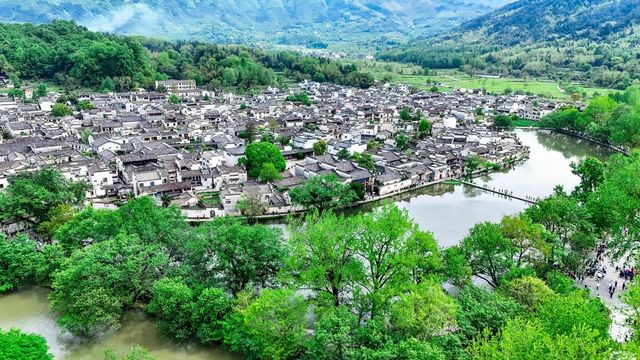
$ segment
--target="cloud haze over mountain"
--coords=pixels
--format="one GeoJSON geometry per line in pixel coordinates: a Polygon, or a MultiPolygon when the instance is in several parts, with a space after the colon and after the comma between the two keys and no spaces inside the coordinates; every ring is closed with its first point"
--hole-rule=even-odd
{"type": "Polygon", "coordinates": [[[426,36],[451,28],[465,21],[487,13],[510,2],[509,0],[425,0],[411,1],[389,0],[149,0],[128,1],[118,0],[108,2],[93,0],[0,0],[0,21],[47,22],[58,18],[74,20],[94,30],[170,38],[205,38],[224,43],[255,42],[266,41],[272,43],[293,44],[300,43],[354,41],[374,41],[426,36]]]}

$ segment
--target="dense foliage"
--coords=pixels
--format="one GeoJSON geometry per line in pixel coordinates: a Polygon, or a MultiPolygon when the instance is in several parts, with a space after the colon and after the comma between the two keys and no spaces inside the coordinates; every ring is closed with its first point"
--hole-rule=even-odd
{"type": "Polygon", "coordinates": [[[264,177],[266,171],[269,171],[272,175],[274,170],[279,173],[285,170],[286,166],[286,162],[279,148],[270,142],[262,141],[261,142],[253,143],[248,145],[245,150],[245,156],[240,160],[247,168],[248,176],[254,178],[264,177]],[[270,169],[265,169],[265,165],[269,168],[270,169]]]}
{"type": "Polygon", "coordinates": [[[290,192],[291,202],[295,205],[300,205],[306,208],[314,208],[321,211],[325,209],[340,207],[348,205],[352,203],[357,199],[357,195],[350,185],[341,183],[336,174],[329,174],[327,175],[321,175],[312,177],[299,186],[294,188],[290,192]]]}
{"type": "Polygon", "coordinates": [[[559,110],[541,119],[540,125],[548,128],[578,132],[596,140],[632,148],[640,146],[640,101],[640,86],[631,86],[623,92],[595,98],[588,105],[582,112],[575,108],[571,107],[559,110]]]}
{"type": "Polygon", "coordinates": [[[53,355],[49,354],[47,345],[45,339],[38,335],[32,334],[26,334],[17,329],[12,329],[8,331],[4,331],[0,329],[0,358],[8,360],[49,360],[53,359],[53,355]]]}
{"type": "Polygon", "coordinates": [[[128,37],[90,31],[69,21],[54,21],[44,25],[22,24],[0,24],[0,74],[17,75],[23,79],[51,79],[69,91],[82,86],[94,87],[106,91],[124,91],[142,87],[153,90],[155,80],[173,79],[193,79],[198,84],[212,89],[235,88],[246,91],[260,86],[285,86],[283,79],[277,76],[275,72],[281,72],[287,77],[297,80],[311,79],[322,82],[331,82],[362,87],[373,86],[373,76],[359,72],[355,65],[343,65],[337,62],[306,57],[292,52],[270,52],[234,46],[222,46],[196,41],[178,41],[174,42],[136,37],[128,37]]]}
{"type": "Polygon", "coordinates": [[[412,43],[407,46],[386,51],[379,54],[380,59],[413,63],[429,69],[460,69],[470,74],[487,73],[517,77],[543,77],[569,83],[574,82],[621,89],[628,87],[638,76],[640,69],[640,60],[634,55],[638,52],[637,31],[637,16],[640,5],[635,1],[571,0],[564,1],[550,0],[535,1],[517,1],[495,12],[471,21],[434,39],[412,43]]]}
{"type": "MultiPolygon", "coordinates": [[[[603,359],[634,354],[638,339],[616,346],[607,334],[612,319],[601,300],[574,286],[567,274],[580,273],[603,234],[610,234],[610,249],[636,256],[640,228],[637,174],[640,170],[640,151],[628,157],[617,155],[606,165],[590,157],[572,167],[582,181],[570,194],[560,188],[519,215],[504,217],[501,222],[477,224],[459,245],[441,250],[432,234],[420,230],[405,210],[389,204],[371,212],[344,217],[327,210],[340,198],[335,193],[312,198],[309,206],[325,211],[311,211],[304,217],[291,220],[286,240],[278,228],[249,224],[239,218],[222,218],[198,227],[189,227],[177,208],[156,206],[151,198],[134,198],[117,210],[77,209],[77,204],[53,231],[52,242],[39,246],[23,234],[0,242],[0,291],[10,291],[24,285],[39,284],[52,287],[51,300],[61,325],[80,336],[92,336],[118,326],[124,311],[141,305],[156,318],[159,330],[178,341],[196,340],[204,344],[219,344],[250,359],[322,358],[326,359],[535,359],[540,358],[603,359]],[[496,290],[481,289],[471,284],[472,275],[484,280],[496,290]],[[458,286],[461,292],[453,297],[443,289],[444,282],[458,286]]],[[[631,306],[633,324],[640,324],[640,294],[634,282],[622,298],[631,306]]],[[[320,178],[324,183],[305,185],[316,192],[334,180],[320,178]]],[[[3,194],[13,192],[20,183],[13,181],[3,194]]],[[[66,193],[65,187],[55,187],[52,194],[66,193]]]]}

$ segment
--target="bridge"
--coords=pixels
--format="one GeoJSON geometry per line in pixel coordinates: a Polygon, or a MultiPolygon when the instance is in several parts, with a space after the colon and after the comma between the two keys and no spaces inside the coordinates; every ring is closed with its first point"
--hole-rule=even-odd
{"type": "Polygon", "coordinates": [[[524,202],[531,204],[536,204],[536,200],[534,198],[530,198],[518,196],[507,190],[490,188],[485,185],[483,186],[464,180],[459,180],[462,184],[487,191],[496,194],[524,202]]]}

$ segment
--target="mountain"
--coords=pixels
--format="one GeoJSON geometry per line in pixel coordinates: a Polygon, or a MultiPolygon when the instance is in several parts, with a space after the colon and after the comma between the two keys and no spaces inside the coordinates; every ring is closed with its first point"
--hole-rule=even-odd
{"type": "Polygon", "coordinates": [[[360,72],[356,65],[339,63],[332,60],[307,57],[292,51],[264,51],[260,49],[231,45],[220,45],[194,40],[171,41],[90,31],[72,21],[55,20],[47,24],[0,24],[0,76],[12,78],[14,83],[24,79],[34,83],[45,80],[54,82],[69,94],[84,86],[105,91],[128,91],[141,88],[155,89],[155,80],[174,79],[192,79],[199,85],[215,91],[230,90],[244,92],[255,91],[268,86],[287,87],[285,79],[298,82],[309,79],[365,88],[372,86],[374,81],[372,74],[360,72]]]}
{"type": "Polygon", "coordinates": [[[480,32],[483,36],[482,41],[488,41],[492,44],[509,45],[538,41],[547,41],[559,39],[588,39],[598,41],[606,40],[611,34],[623,31],[640,18],[640,0],[561,0],[523,0],[508,5],[488,15],[479,17],[463,24],[458,28],[454,36],[460,38],[471,32],[480,32]]]}
{"type": "Polygon", "coordinates": [[[390,0],[158,0],[116,0],[112,1],[92,0],[0,0],[0,21],[45,23],[55,19],[75,20],[93,30],[168,38],[206,39],[221,43],[268,43],[312,45],[323,48],[325,44],[379,44],[414,37],[425,37],[451,28],[465,21],[487,13],[512,0],[420,0],[412,1],[390,0]]]}
{"type": "Polygon", "coordinates": [[[640,74],[640,62],[637,55],[640,51],[640,28],[636,24],[640,23],[640,0],[521,0],[505,6],[493,12],[468,21],[451,30],[429,39],[414,42],[378,53],[378,59],[414,63],[430,69],[461,69],[469,73],[484,72],[520,77],[545,77],[565,82],[575,82],[606,87],[624,88],[637,80],[640,74]]]}

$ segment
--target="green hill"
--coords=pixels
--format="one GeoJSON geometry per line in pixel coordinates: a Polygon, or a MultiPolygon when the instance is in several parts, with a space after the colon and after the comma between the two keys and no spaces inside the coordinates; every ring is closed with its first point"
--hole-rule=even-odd
{"type": "Polygon", "coordinates": [[[451,31],[425,41],[416,41],[406,46],[379,53],[379,59],[414,63],[430,69],[461,69],[468,73],[487,73],[518,77],[547,77],[558,81],[582,83],[588,85],[624,89],[637,79],[640,72],[640,63],[637,55],[640,51],[640,37],[636,23],[640,20],[640,0],[565,0],[523,0],[508,5],[494,12],[465,23],[451,31]]]}
{"type": "Polygon", "coordinates": [[[320,47],[335,45],[339,48],[367,47],[405,40],[409,37],[431,35],[451,28],[465,21],[487,13],[513,0],[418,0],[414,1],[368,0],[226,0],[219,1],[201,0],[117,0],[109,1],[85,0],[0,0],[0,21],[46,23],[56,19],[74,20],[94,30],[113,32],[122,34],[151,36],[172,39],[190,39],[207,40],[225,44],[278,44],[320,47]]]}
{"type": "Polygon", "coordinates": [[[199,84],[211,89],[232,88],[246,91],[261,86],[284,85],[283,76],[295,80],[311,79],[364,87],[370,86],[373,81],[371,75],[360,73],[355,65],[344,65],[333,61],[316,59],[289,52],[270,52],[238,46],[223,46],[197,41],[169,41],[93,32],[70,21],[55,21],[49,24],[38,25],[28,24],[0,24],[0,75],[17,76],[22,79],[53,80],[68,91],[83,87],[95,87],[107,90],[124,91],[141,87],[153,88],[155,80],[171,78],[193,79],[199,84]]]}

